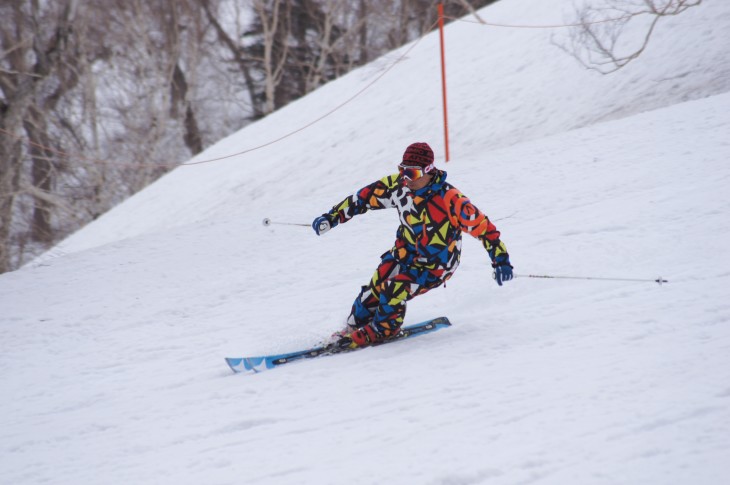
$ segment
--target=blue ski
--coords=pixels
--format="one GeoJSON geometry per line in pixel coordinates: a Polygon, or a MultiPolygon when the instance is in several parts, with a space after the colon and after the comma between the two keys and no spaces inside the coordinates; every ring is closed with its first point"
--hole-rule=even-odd
{"type": "MultiPolygon", "coordinates": [[[[329,355],[354,351],[359,349],[342,348],[333,343],[325,346],[320,346],[305,350],[295,352],[264,356],[233,358],[226,358],[226,362],[234,372],[252,372],[256,373],[271,369],[287,363],[329,355]]],[[[439,317],[434,319],[408,326],[402,327],[401,332],[396,336],[377,343],[372,346],[378,346],[430,333],[451,326],[447,317],[439,317]]]]}

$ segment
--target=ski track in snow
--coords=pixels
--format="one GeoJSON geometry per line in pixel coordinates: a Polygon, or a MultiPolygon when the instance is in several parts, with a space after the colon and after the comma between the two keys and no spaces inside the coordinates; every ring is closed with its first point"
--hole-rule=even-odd
{"type": "MultiPolygon", "coordinates": [[[[0,484],[160,483],[193,484],[385,483],[462,484],[651,484],[710,485],[730,482],[730,301],[730,195],[730,111],[729,4],[711,1],[660,23],[644,56],[612,76],[589,74],[549,43],[552,32],[486,29],[467,23],[447,28],[453,161],[446,166],[450,179],[498,224],[518,274],[667,278],[669,284],[516,279],[499,289],[493,282],[487,256],[476,241],[465,237],[461,268],[447,285],[409,303],[408,323],[447,314],[454,327],[408,342],[295,364],[258,375],[232,375],[222,358],[294,350],[313,344],[339,326],[360,286],[366,283],[395,233],[397,217],[391,210],[365,214],[319,238],[306,228],[261,225],[262,218],[306,223],[349,193],[391,171],[407,143],[425,139],[442,152],[436,35],[428,36],[400,65],[345,111],[277,145],[234,160],[178,169],[65,241],[34,264],[0,278],[0,484]]],[[[209,148],[199,160],[231,153],[298,127],[350,96],[398,54],[389,54],[209,148]]],[[[502,0],[482,12],[494,21],[538,24],[559,22],[560,2],[502,0]]]]}

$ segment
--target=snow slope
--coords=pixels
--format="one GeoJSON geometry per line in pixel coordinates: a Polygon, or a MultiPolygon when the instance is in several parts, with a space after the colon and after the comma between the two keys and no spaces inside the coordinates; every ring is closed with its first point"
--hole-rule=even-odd
{"type": "MultiPolygon", "coordinates": [[[[496,221],[519,273],[668,278],[669,284],[516,279],[499,289],[491,280],[487,258],[475,240],[465,240],[461,267],[446,289],[432,291],[409,304],[408,322],[446,313],[455,326],[417,340],[301,364],[254,376],[231,375],[222,357],[290,350],[313,343],[337,326],[393,238],[398,216],[389,210],[367,214],[319,238],[305,228],[260,225],[262,217],[305,223],[356,188],[391,170],[408,142],[425,139],[438,148],[440,138],[436,38],[428,35],[398,66],[353,103],[308,130],[264,150],[219,163],[180,168],[64,242],[52,258],[0,278],[0,483],[199,483],[606,484],[718,484],[730,481],[730,304],[726,298],[730,280],[730,195],[730,96],[727,54],[730,3],[709,1],[661,25],[649,50],[636,63],[608,78],[584,72],[549,43],[550,31],[486,29],[472,24],[455,24],[448,29],[453,161],[446,166],[450,180],[496,221]],[[680,48],[662,45],[675,36],[684,40],[680,48]]],[[[358,90],[398,53],[333,83],[210,148],[199,160],[242,150],[306,123],[358,90]]],[[[481,12],[496,22],[553,23],[560,20],[562,1],[502,1],[481,12]]]]}

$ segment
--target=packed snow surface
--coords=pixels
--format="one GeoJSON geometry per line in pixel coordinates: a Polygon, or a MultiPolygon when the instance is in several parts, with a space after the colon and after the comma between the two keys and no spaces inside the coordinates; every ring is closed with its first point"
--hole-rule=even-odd
{"type": "MultiPolygon", "coordinates": [[[[181,167],[77,233],[34,264],[0,278],[0,484],[303,484],[658,484],[709,485],[730,483],[730,195],[730,2],[708,0],[680,15],[662,20],[641,58],[608,77],[585,69],[555,46],[567,30],[500,28],[456,21],[446,29],[452,161],[444,164],[437,34],[391,53],[221,141],[192,160],[207,160],[250,149],[297,129],[337,107],[398,61],[384,76],[354,100],[312,126],[263,149],[212,163],[181,167]],[[222,358],[296,350],[313,344],[339,327],[357,293],[392,243],[398,219],[394,211],[372,211],[319,237],[306,227],[261,224],[262,219],[306,224],[356,189],[392,172],[407,144],[429,141],[452,182],[496,222],[519,277],[499,288],[492,280],[488,257],[475,239],[465,239],[461,267],[448,284],[409,303],[408,324],[447,314],[454,327],[415,340],[291,365],[256,375],[232,374],[222,358]],[[653,279],[662,276],[670,283],[533,279],[528,274],[653,279]]],[[[572,4],[555,0],[503,0],[479,12],[494,23],[549,25],[571,20],[572,4]]]]}

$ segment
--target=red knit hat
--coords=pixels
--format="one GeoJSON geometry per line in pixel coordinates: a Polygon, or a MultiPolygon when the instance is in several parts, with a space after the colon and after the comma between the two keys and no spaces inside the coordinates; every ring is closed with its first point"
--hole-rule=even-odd
{"type": "Polygon", "coordinates": [[[426,169],[427,172],[433,168],[434,158],[434,154],[432,149],[427,143],[421,142],[417,142],[408,146],[403,156],[401,165],[412,167],[420,167],[426,169]]]}

